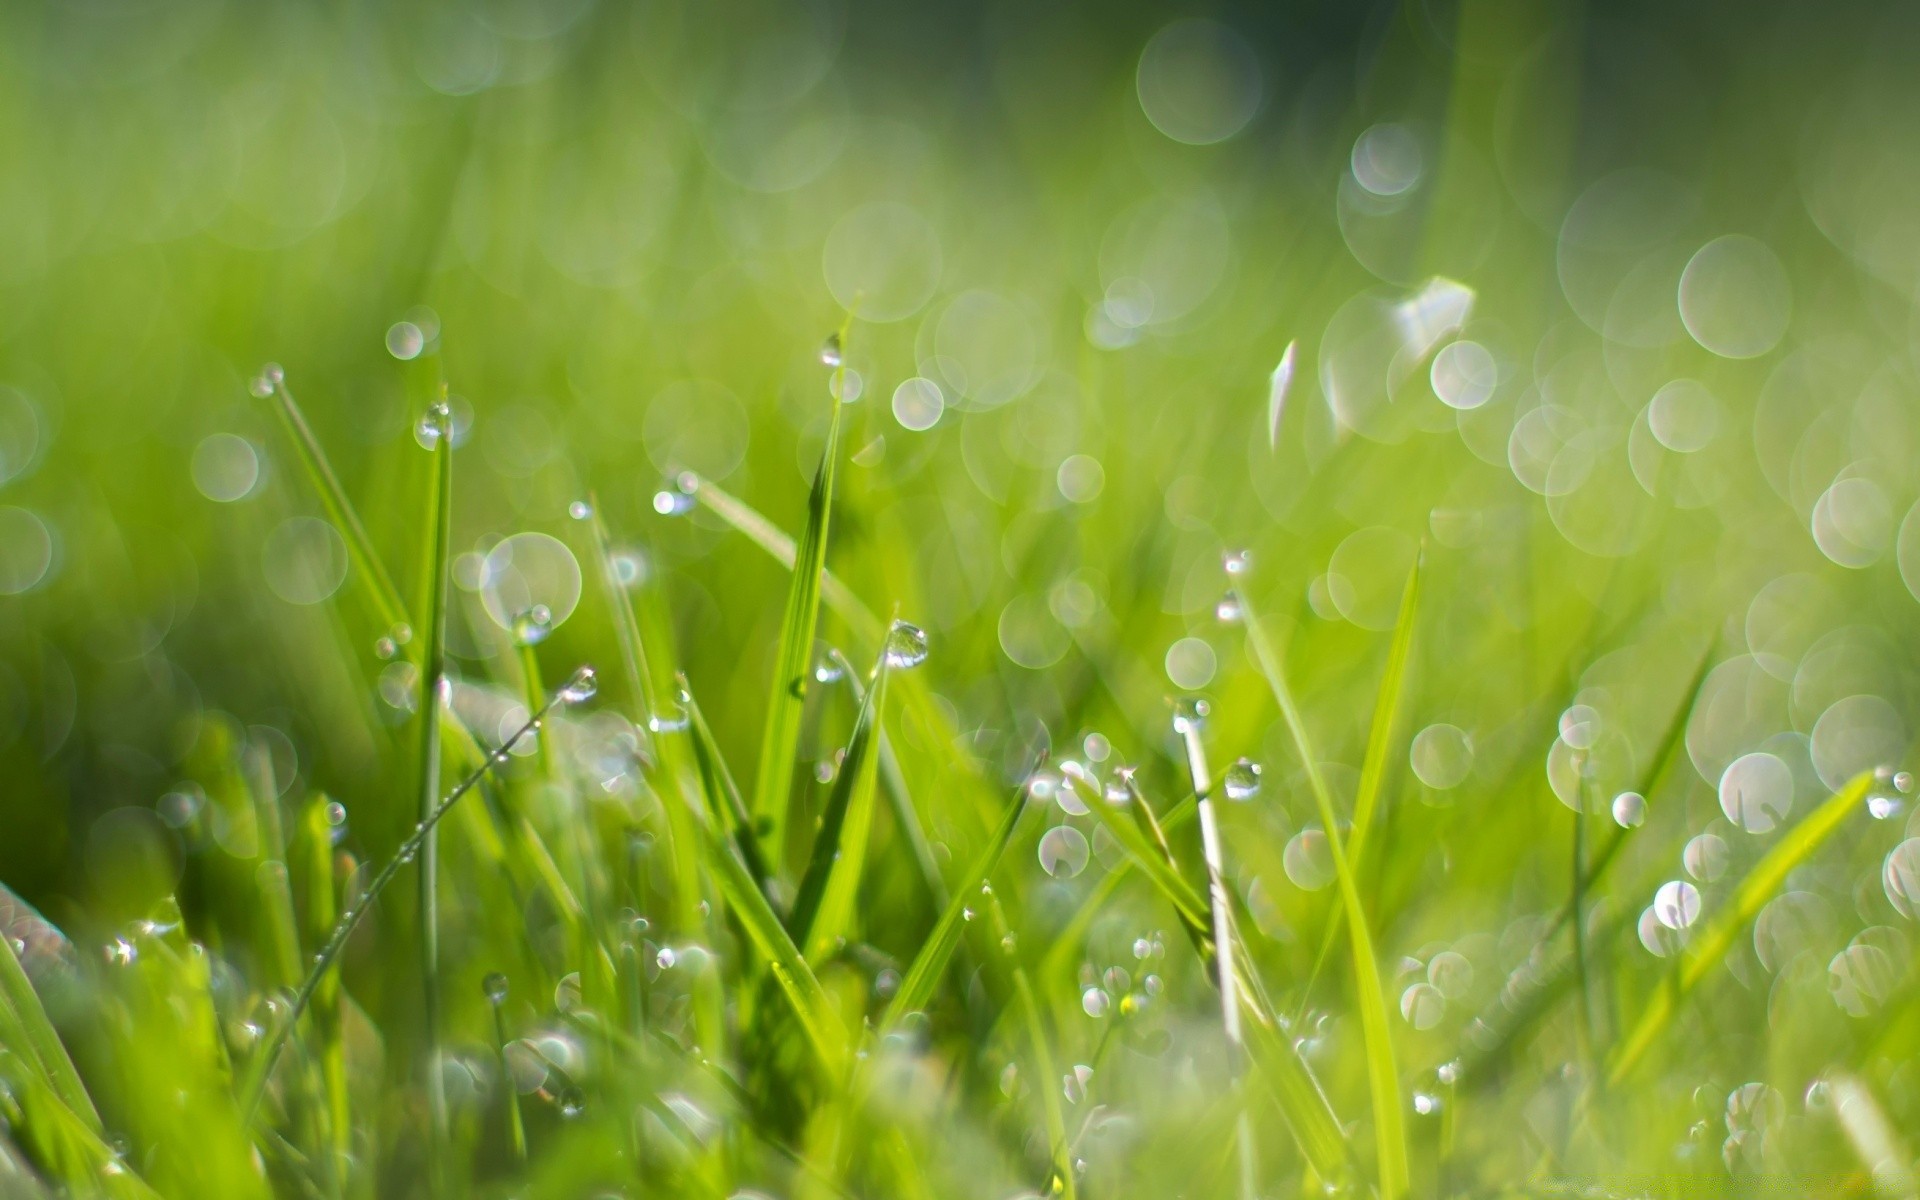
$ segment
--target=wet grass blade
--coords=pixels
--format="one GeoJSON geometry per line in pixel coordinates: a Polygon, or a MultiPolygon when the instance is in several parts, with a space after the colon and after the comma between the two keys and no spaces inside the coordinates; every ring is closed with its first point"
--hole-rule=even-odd
{"type": "Polygon", "coordinates": [[[103,1130],[100,1117],[16,952],[16,934],[9,928],[0,930],[0,1046],[7,1047],[49,1088],[52,1094],[86,1129],[97,1136],[103,1130]]]}
{"type": "Polygon", "coordinates": [[[877,730],[885,700],[890,666],[884,652],[876,664],[873,682],[865,694],[845,756],[823,812],[806,869],[796,894],[788,926],[808,961],[817,962],[852,931],[854,904],[871,830],[877,780],[877,730]]]}
{"type": "MultiPolygon", "coordinates": [[[[352,562],[367,581],[377,618],[390,631],[406,625],[406,611],[399,591],[374,548],[364,526],[300,408],[291,393],[278,366],[268,366],[262,374],[283,427],[329,520],[343,532],[352,562]]],[[[407,656],[417,658],[417,650],[407,656]]],[[[410,648],[403,644],[403,653],[410,648]]]]}
{"type": "Polygon", "coordinates": [[[1709,918],[1699,938],[1693,942],[1678,971],[1658,987],[1636,1024],[1611,1058],[1606,1076],[1611,1086],[1624,1080],[1675,1018],[1681,1001],[1723,960],[1738,935],[1776,893],[1791,871],[1806,860],[1861,806],[1873,783],[1870,771],[1855,778],[1787,832],[1751,869],[1725,905],[1709,918]]]}
{"type": "Polygon", "coordinates": [[[1025,787],[1017,789],[990,841],[959,877],[958,888],[913,959],[879,1024],[883,1032],[897,1026],[908,1014],[922,1010],[930,1000],[964,933],[968,908],[981,884],[988,878],[1011,839],[1026,808],[1025,787]]]}
{"type": "MultiPolygon", "coordinates": [[[[795,552],[795,565],[781,626],[758,767],[752,812],[757,820],[765,823],[765,836],[776,864],[782,860],[804,702],[811,678],[811,662],[818,616],[844,415],[840,386],[836,386],[827,438],[809,496],[806,522],[795,552]]],[[[836,363],[836,380],[843,379],[845,367],[836,363]]],[[[845,329],[835,339],[844,347],[845,329]]]]}
{"type": "Polygon", "coordinates": [[[421,996],[424,1012],[423,1034],[429,1065],[426,1082],[429,1102],[429,1182],[437,1188],[445,1163],[449,1121],[446,1092],[439,1064],[441,1025],[437,831],[427,820],[440,800],[442,745],[442,677],[445,671],[445,614],[449,573],[453,443],[450,410],[442,397],[431,406],[425,419],[435,431],[425,532],[419,694],[416,710],[420,715],[416,792],[418,818],[424,825],[417,880],[421,996]]]}
{"type": "Polygon", "coordinates": [[[1379,1190],[1382,1200],[1396,1200],[1407,1193],[1410,1183],[1409,1150],[1387,1005],[1364,908],[1339,827],[1331,795],[1280,660],[1252,605],[1242,602],[1249,643],[1257,665],[1269,683],[1308,781],[1328,842],[1346,922],[1355,983],[1355,1001],[1361,1020],[1374,1118],[1379,1190]]]}
{"type": "MultiPolygon", "coordinates": [[[[345,1174],[352,1145],[351,1101],[342,1029],[342,996],[338,974],[330,973],[322,979],[309,1006],[312,1035],[311,1056],[317,1061],[323,1087],[329,1159],[325,1178],[338,1180],[345,1174]]],[[[304,894],[304,944],[321,946],[338,918],[333,865],[333,827],[326,795],[313,797],[302,816],[296,847],[300,869],[298,875],[304,894]]]]}

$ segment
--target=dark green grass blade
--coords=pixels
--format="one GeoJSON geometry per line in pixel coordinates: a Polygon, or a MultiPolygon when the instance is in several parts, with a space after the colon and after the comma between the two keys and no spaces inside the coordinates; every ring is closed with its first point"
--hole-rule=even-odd
{"type": "Polygon", "coordinates": [[[877,729],[884,703],[890,671],[884,652],[876,665],[873,683],[864,697],[847,750],[821,818],[807,868],[796,893],[789,926],[808,961],[815,963],[851,932],[854,903],[871,829],[877,780],[877,729]]]}
{"type": "Polygon", "coordinates": [[[1244,619],[1256,664],[1269,683],[1308,781],[1328,841],[1346,921],[1355,983],[1355,1000],[1361,1019],[1374,1117],[1379,1190],[1382,1200],[1396,1200],[1407,1193],[1410,1183],[1409,1150],[1387,1004],[1361,897],[1339,828],[1331,794],[1279,658],[1251,604],[1243,602],[1244,619]]]}
{"type": "Polygon", "coordinates": [[[752,810],[756,819],[765,823],[765,835],[776,863],[782,859],[804,701],[811,677],[811,667],[845,409],[836,387],[828,434],[809,497],[806,523],[796,548],[795,567],[784,612],[761,747],[752,810]]]}
{"type": "Polygon", "coordinates": [[[1011,839],[1026,808],[1025,788],[1019,788],[1011,800],[1000,823],[988,843],[961,874],[955,894],[920,947],[881,1019],[880,1027],[883,1032],[897,1026],[907,1015],[926,1008],[965,931],[967,910],[981,884],[987,880],[1011,839]]]}
{"type": "Polygon", "coordinates": [[[1790,830],[1753,866],[1726,904],[1711,916],[1698,939],[1693,942],[1677,973],[1658,987],[1636,1024],[1611,1057],[1607,1073],[1610,1085],[1625,1079],[1678,1014],[1680,1004],[1728,952],[1737,936],[1770,900],[1793,869],[1810,857],[1862,804],[1874,781],[1871,772],[1858,776],[1790,830]]]}
{"type": "Polygon", "coordinates": [[[0,929],[0,1047],[9,1048],[50,1090],[53,1096],[88,1130],[97,1136],[103,1130],[100,1118],[16,952],[14,935],[10,929],[0,929]]]}
{"type": "Polygon", "coordinates": [[[682,686],[687,699],[686,708],[694,760],[710,810],[710,818],[726,831],[741,854],[742,861],[760,891],[766,895],[771,874],[753,830],[751,820],[733,777],[726,765],[702,710],[682,676],[682,686]]]}

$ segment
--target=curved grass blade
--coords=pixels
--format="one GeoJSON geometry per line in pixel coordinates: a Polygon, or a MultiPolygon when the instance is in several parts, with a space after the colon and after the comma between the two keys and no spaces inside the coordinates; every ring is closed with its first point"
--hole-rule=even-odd
{"type": "Polygon", "coordinates": [[[772,877],[753,832],[751,819],[733,778],[726,765],[704,715],[682,674],[680,682],[686,701],[688,730],[691,735],[695,762],[711,811],[711,817],[727,831],[741,854],[742,860],[760,891],[767,895],[769,881],[772,877]]]}
{"type": "Polygon", "coordinates": [[[851,932],[853,909],[871,830],[877,778],[877,730],[890,671],[884,652],[876,665],[872,684],[864,697],[847,750],[821,818],[807,868],[796,894],[789,925],[808,962],[818,961],[851,932]]]}
{"type": "Polygon", "coordinates": [[[6,1047],[0,1045],[0,1118],[18,1138],[38,1166],[62,1187],[61,1195],[98,1196],[118,1200],[159,1200],[159,1193],[131,1171],[94,1125],[65,1104],[48,1081],[36,1069],[6,1047]]]}
{"type": "Polygon", "coordinates": [[[29,918],[18,913],[6,928],[0,928],[0,1046],[8,1047],[44,1082],[58,1101],[90,1132],[98,1136],[103,1128],[100,1117],[17,954],[14,927],[29,918]]]}
{"type": "Polygon", "coordinates": [[[256,1111],[266,1083],[293,1027],[300,1019],[355,929],[401,869],[415,860],[427,836],[459,799],[476,787],[489,771],[505,762],[511,747],[538,728],[546,714],[563,703],[570,703],[577,689],[591,689],[593,676],[590,668],[582,668],[567,685],[540,707],[473,772],[464,779],[427,814],[368,885],[364,893],[343,912],[291,1002],[286,1013],[250,1061],[242,1089],[242,1112],[250,1119],[256,1111]]]}
{"type": "Polygon", "coordinates": [[[1611,1086],[1625,1079],[1677,1014],[1679,1004],[1725,956],[1739,933],[1760,911],[1794,869],[1818,849],[1863,802],[1874,781],[1871,771],[1859,775],[1786,833],[1751,869],[1726,904],[1713,915],[1675,974],[1657,989],[1635,1026],[1613,1054],[1606,1076],[1611,1086]]]}
{"type": "Polygon", "coordinates": [[[992,838],[960,877],[958,889],[922,945],[881,1018],[880,1028],[883,1032],[897,1026],[908,1014],[924,1009],[964,934],[967,910],[980,883],[988,878],[1010,841],[1026,808],[1025,787],[1017,790],[992,838]]]}
{"type": "MultiPolygon", "coordinates": [[[[795,566],[782,622],[754,792],[753,814],[765,824],[765,835],[776,863],[782,859],[804,701],[811,675],[810,668],[818,616],[837,466],[844,422],[843,387],[845,367],[836,355],[836,387],[827,438],[809,496],[806,523],[795,551],[795,566]]],[[[845,325],[834,341],[843,347],[847,333],[845,325]]]]}
{"type": "MultiPolygon", "coordinates": [[[[344,1175],[352,1149],[351,1100],[342,1028],[342,997],[338,974],[329,974],[321,981],[309,1006],[314,1040],[313,1057],[317,1060],[322,1082],[329,1156],[324,1177],[337,1180],[344,1175]]],[[[321,945],[337,919],[337,902],[333,868],[333,826],[328,814],[329,800],[320,794],[309,803],[301,819],[301,831],[296,843],[302,867],[299,876],[304,891],[304,931],[306,944],[321,945]]]]}
{"type": "Polygon", "coordinates": [[[1388,1012],[1376,958],[1354,872],[1341,837],[1332,798],[1281,663],[1253,607],[1243,600],[1243,616],[1256,664],[1269,683],[1310,786],[1329,845],[1345,915],[1355,981],[1355,998],[1361,1018],[1375,1126],[1378,1187],[1382,1200],[1396,1200],[1407,1193],[1410,1183],[1409,1149],[1388,1012]]]}

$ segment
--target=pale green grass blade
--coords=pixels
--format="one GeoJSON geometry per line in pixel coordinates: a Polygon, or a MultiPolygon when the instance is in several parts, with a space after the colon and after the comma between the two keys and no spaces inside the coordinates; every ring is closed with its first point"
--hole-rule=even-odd
{"type": "MultiPolygon", "coordinates": [[[[365,578],[378,620],[390,631],[406,626],[406,611],[399,591],[375,550],[358,513],[347,496],[325,452],[287,386],[279,367],[269,365],[259,378],[272,388],[269,394],[289,439],[329,520],[343,532],[352,562],[365,578]]],[[[405,643],[400,648],[411,658],[418,659],[418,650],[405,643]]]]}
{"type": "Polygon", "coordinates": [[[1616,1085],[1625,1079],[1675,1018],[1681,1001],[1722,961],[1738,935],[1774,895],[1790,873],[1817,850],[1861,806],[1874,782],[1870,771],[1855,778],[1787,832],[1751,869],[1725,904],[1709,918],[1699,937],[1692,942],[1677,973],[1658,987],[1634,1027],[1612,1056],[1607,1073],[1608,1083],[1616,1085]]]}
{"type": "Polygon", "coordinates": [[[1334,805],[1311,740],[1277,654],[1251,604],[1243,602],[1244,620],[1256,663],[1269,684],[1306,775],[1328,841],[1347,927],[1355,982],[1354,999],[1361,1019],[1374,1117],[1379,1190],[1382,1200],[1396,1200],[1407,1193],[1410,1183],[1409,1151],[1388,1008],[1363,904],[1339,827],[1334,805]]]}
{"type": "MultiPolygon", "coordinates": [[[[837,386],[827,436],[808,501],[807,519],[795,553],[795,565],[777,646],[752,807],[756,820],[765,822],[765,837],[776,863],[782,861],[804,703],[811,679],[811,668],[845,410],[837,386]]],[[[836,364],[836,376],[844,378],[844,367],[836,364]]],[[[837,341],[845,344],[844,329],[837,341]]]]}
{"type": "Polygon", "coordinates": [[[809,963],[819,961],[852,932],[854,906],[872,825],[877,779],[877,730],[885,700],[889,673],[888,656],[883,652],[876,665],[874,679],[863,700],[846,753],[824,809],[810,855],[810,860],[797,891],[788,924],[809,963]]]}
{"type": "MultiPolygon", "coordinates": [[[[445,614],[449,573],[453,443],[450,411],[443,399],[436,399],[426,415],[427,426],[435,430],[422,562],[424,573],[421,614],[419,692],[418,697],[419,731],[416,796],[419,821],[425,823],[440,800],[442,680],[445,670],[445,614]]],[[[423,1035],[429,1066],[426,1075],[429,1112],[428,1172],[438,1182],[445,1166],[450,1117],[442,1073],[439,1069],[441,1032],[440,926],[438,896],[438,839],[435,827],[427,824],[419,855],[416,899],[419,928],[419,970],[424,1020],[423,1035]]]]}
{"type": "Polygon", "coordinates": [[[1419,610],[1424,550],[1406,579],[1385,667],[1374,706],[1352,817],[1352,835],[1348,846],[1352,865],[1357,873],[1362,867],[1392,750],[1393,738],[1405,692],[1404,684],[1419,610]]]}
{"type": "Polygon", "coordinates": [[[10,1048],[50,1089],[55,1098],[91,1132],[97,1135],[103,1130],[100,1117],[15,950],[15,936],[10,929],[0,930],[0,1047],[10,1048]]]}
{"type": "Polygon", "coordinates": [[[897,1026],[907,1015],[922,1010],[928,1004],[964,933],[967,913],[981,884],[987,880],[1011,839],[1027,806],[1024,787],[1017,789],[990,841],[958,878],[958,889],[913,959],[879,1024],[883,1032],[897,1026]]]}
{"type": "MultiPolygon", "coordinates": [[[[318,1064],[323,1090],[330,1161],[326,1165],[329,1178],[337,1179],[345,1173],[352,1145],[352,1108],[342,1030],[342,997],[338,973],[329,973],[319,982],[309,1006],[312,1036],[309,1054],[318,1064]]],[[[333,866],[333,825],[328,797],[319,794],[310,801],[302,817],[295,846],[301,870],[296,874],[304,895],[304,945],[321,946],[339,917],[333,866]]]]}

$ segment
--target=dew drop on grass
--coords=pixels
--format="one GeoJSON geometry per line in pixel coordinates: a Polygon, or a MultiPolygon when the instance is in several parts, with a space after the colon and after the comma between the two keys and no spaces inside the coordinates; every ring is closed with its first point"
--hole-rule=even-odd
{"type": "Polygon", "coordinates": [[[271,397],[284,382],[284,369],[277,363],[270,362],[265,364],[250,382],[249,389],[252,395],[257,398],[271,397]]]}
{"type": "Polygon", "coordinates": [[[885,645],[885,659],[889,668],[897,670],[910,669],[919,665],[928,658],[928,641],[926,633],[919,627],[903,620],[895,620],[889,628],[885,645]]]}
{"type": "Polygon", "coordinates": [[[1915,787],[1915,778],[1912,772],[1905,771],[1898,771],[1893,776],[1891,781],[1896,791],[1902,794],[1912,794],[1915,787]]]}
{"type": "Polygon", "coordinates": [[[555,1009],[562,1014],[571,1014],[581,1007],[582,993],[582,981],[579,971],[566,973],[557,983],[554,994],[555,1009]]]}
{"type": "Polygon", "coordinates": [[[652,499],[652,507],[657,514],[664,516],[681,516],[691,511],[695,504],[694,498],[681,492],[663,489],[655,493],[652,499]]]}
{"type": "Polygon", "coordinates": [[[1441,1109],[1441,1102],[1438,1097],[1428,1093],[1415,1091],[1412,1096],[1412,1107],[1417,1115],[1428,1116],[1436,1114],[1441,1109]]]}
{"type": "Polygon", "coordinates": [[[1400,1007],[1404,1019],[1417,1030],[1428,1030],[1437,1026],[1445,1013],[1446,999],[1440,990],[1430,983],[1417,982],[1405,989],[1400,1000],[1400,1007]]]}
{"type": "Polygon", "coordinates": [[[838,332],[830,334],[823,342],[819,352],[819,359],[822,364],[831,368],[837,368],[843,365],[843,342],[838,332]]]}
{"type": "Polygon", "coordinates": [[[690,724],[689,710],[682,706],[676,705],[671,708],[650,714],[647,721],[648,730],[655,733],[674,733],[686,731],[690,724]]]}
{"type": "Polygon", "coordinates": [[[452,417],[450,407],[443,401],[437,401],[430,406],[418,421],[415,431],[415,441],[424,449],[433,450],[452,430],[452,417]]]}
{"type": "Polygon", "coordinates": [[[1793,780],[1791,770],[1780,758],[1766,752],[1754,752],[1736,759],[1722,774],[1718,787],[1719,802],[1728,819],[1748,833],[1763,834],[1775,828],[1791,811],[1793,800],[1793,780]]]}
{"type": "Polygon", "coordinates": [[[1830,960],[1828,971],[1828,986],[1835,1003],[1852,1017],[1866,1017],[1878,1012],[1899,981],[1902,973],[1897,969],[1891,956],[1879,946],[1867,941],[1857,940],[1830,960]]]}
{"type": "Polygon", "coordinates": [[[1098,986],[1086,988],[1082,994],[1081,1007],[1088,1017],[1096,1019],[1104,1018],[1111,1010],[1111,999],[1108,992],[1098,986]]]}
{"type": "Polygon", "coordinates": [[[1681,880],[1675,880],[1663,884],[1656,892],[1652,910],[1659,923],[1667,929],[1677,931],[1685,930],[1698,919],[1701,909],[1701,897],[1695,885],[1681,880]]]}
{"type": "Polygon", "coordinates": [[[1089,1086],[1094,1074],[1093,1068],[1085,1064],[1076,1064],[1069,1073],[1063,1076],[1063,1093],[1068,1102],[1077,1105],[1085,1100],[1089,1086]]]}
{"type": "Polygon", "coordinates": [[[1227,799],[1234,801],[1247,801],[1260,792],[1262,769],[1259,764],[1243,756],[1229,766],[1224,774],[1223,785],[1227,799]]]}
{"type": "Polygon", "coordinates": [[[1222,558],[1223,571],[1231,576],[1240,576],[1247,572],[1251,564],[1251,553],[1244,549],[1236,549],[1224,552],[1222,558]]]}
{"type": "Polygon", "coordinates": [[[568,705],[582,703],[593,698],[597,691],[597,674],[592,666],[581,666],[559,692],[559,700],[568,705]]]}
{"type": "Polygon", "coordinates": [[[561,1116],[568,1119],[577,1118],[585,1109],[585,1099],[581,1089],[576,1086],[569,1085],[561,1090],[556,1101],[558,1110],[561,1116]]]}
{"type": "Polygon", "coordinates": [[[1211,707],[1203,697],[1181,697],[1175,701],[1172,722],[1174,731],[1183,734],[1190,732],[1198,733],[1204,726],[1211,707]]]}
{"type": "Polygon", "coordinates": [[[374,650],[376,657],[382,660],[392,659],[397,652],[397,645],[391,637],[382,636],[375,641],[374,650]]]}
{"type": "Polygon", "coordinates": [[[509,986],[508,976],[498,971],[486,974],[482,981],[482,991],[487,1000],[495,1006],[502,1004],[508,996],[509,986]]]}
{"type": "Polygon", "coordinates": [[[656,954],[656,966],[663,971],[672,969],[678,963],[679,955],[672,946],[662,946],[656,954]]]}
{"type": "Polygon", "coordinates": [[[817,660],[813,669],[813,678],[817,683],[830,684],[839,682],[844,676],[844,671],[836,658],[830,655],[823,655],[817,660]]]}
{"type": "Polygon", "coordinates": [[[551,634],[553,626],[551,610],[545,605],[535,605],[513,616],[511,630],[517,644],[524,646],[532,646],[544,641],[551,634]]]}
{"type": "Polygon", "coordinates": [[[1599,737],[1601,729],[1601,718],[1596,710],[1586,704],[1575,704],[1563,712],[1558,723],[1560,738],[1571,748],[1577,750],[1591,749],[1599,737]]]}
{"type": "Polygon", "coordinates": [[[1459,1000],[1465,998],[1473,987],[1474,969],[1469,959],[1455,951],[1441,951],[1430,960],[1427,970],[1428,980],[1447,1000],[1459,1000]]]}
{"type": "Polygon", "coordinates": [[[1080,874],[1088,864],[1091,851],[1086,837],[1075,827],[1062,825],[1051,828],[1040,838],[1037,857],[1047,874],[1057,879],[1070,879],[1080,874]]]}
{"type": "Polygon", "coordinates": [[[575,500],[569,504],[568,511],[569,516],[575,520],[588,520],[593,514],[592,504],[585,500],[575,500]]]}
{"type": "Polygon", "coordinates": [[[1237,624],[1243,619],[1244,609],[1238,594],[1229,589],[1215,605],[1215,615],[1217,620],[1226,624],[1237,624]]]}
{"type": "Polygon", "coordinates": [[[1644,823],[1646,816],[1646,800],[1640,793],[1629,791],[1618,794],[1612,802],[1611,809],[1613,818],[1617,825],[1625,829],[1637,828],[1644,823]]]}

